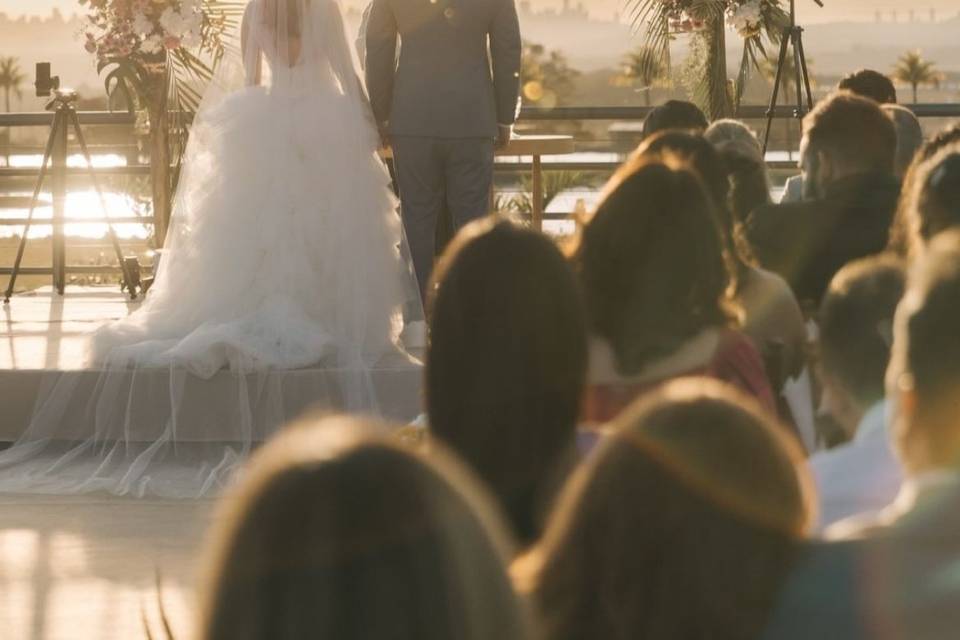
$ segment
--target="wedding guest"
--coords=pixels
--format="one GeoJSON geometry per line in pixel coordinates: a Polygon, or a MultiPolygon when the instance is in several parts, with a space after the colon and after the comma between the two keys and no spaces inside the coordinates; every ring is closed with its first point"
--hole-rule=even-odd
{"type": "Polygon", "coordinates": [[[941,232],[960,225],[960,143],[956,143],[945,148],[932,158],[918,167],[911,186],[911,190],[905,197],[905,207],[911,244],[918,250],[928,244],[931,239],[941,232]]]}
{"type": "Polygon", "coordinates": [[[894,169],[894,173],[898,178],[903,179],[917,152],[923,144],[924,136],[920,122],[912,111],[904,107],[893,104],[885,104],[880,107],[892,118],[896,130],[897,142],[894,169]]]}
{"type": "Polygon", "coordinates": [[[575,457],[575,439],[586,375],[587,355],[584,309],[574,273],[557,246],[544,235],[492,218],[469,225],[455,239],[437,266],[429,316],[431,340],[426,359],[426,399],[430,431],[467,461],[494,492],[521,542],[530,543],[538,537],[554,496],[575,457]]]}
{"type": "Polygon", "coordinates": [[[818,316],[821,377],[824,404],[834,420],[845,432],[849,444],[815,454],[810,461],[820,498],[820,529],[825,528],[841,520],[860,513],[877,511],[894,500],[902,482],[902,469],[893,451],[886,410],[884,380],[890,356],[894,315],[905,288],[904,266],[897,258],[887,256],[863,259],[847,265],[834,278],[825,296],[818,316]]]}
{"type": "Polygon", "coordinates": [[[897,134],[891,120],[874,101],[842,91],[821,101],[805,119],[801,151],[806,190],[811,197],[805,202],[763,206],[751,214],[746,226],[748,238],[760,265],[780,274],[788,281],[801,304],[810,303],[818,306],[831,279],[839,269],[852,260],[881,252],[887,244],[890,226],[901,186],[893,172],[897,134]]]}
{"type": "Polygon", "coordinates": [[[673,130],[688,130],[702,133],[709,124],[706,116],[701,109],[691,102],[678,100],[669,100],[663,104],[653,108],[644,119],[643,130],[644,139],[662,131],[673,130]]]}
{"type": "MultiPolygon", "coordinates": [[[[897,95],[895,87],[888,77],[878,72],[868,69],[864,69],[848,75],[842,79],[838,87],[838,91],[848,91],[856,95],[872,100],[881,105],[892,105],[897,103],[897,95]]],[[[803,184],[804,180],[803,175],[790,177],[786,182],[781,203],[800,202],[807,198],[803,184]]]]}
{"type": "Polygon", "coordinates": [[[612,433],[568,485],[540,545],[514,565],[513,574],[519,589],[532,595],[546,638],[624,640],[637,638],[730,639],[742,640],[758,637],[812,519],[812,493],[800,450],[753,400],[714,380],[690,379],[672,383],[632,407],[617,420],[612,433]]]}
{"type": "Polygon", "coordinates": [[[729,166],[705,137],[681,131],[669,131],[657,135],[641,144],[637,151],[637,157],[660,157],[670,155],[689,163],[699,176],[710,194],[722,235],[726,243],[725,249],[732,264],[735,290],[734,298],[740,312],[739,319],[743,332],[753,339],[763,354],[776,351],[777,371],[768,371],[778,383],[774,390],[778,392],[780,383],[802,370],[807,338],[804,320],[799,306],[789,286],[780,276],[756,267],[749,247],[743,235],[741,221],[731,214],[729,206],[732,187],[735,181],[729,171],[729,166]]]}
{"type": "MultiPolygon", "coordinates": [[[[897,312],[891,361],[887,377],[887,391],[894,402],[894,440],[907,475],[901,498],[869,525],[881,527],[928,517],[929,499],[938,494],[955,494],[960,488],[960,418],[957,413],[957,398],[960,391],[960,305],[960,231],[952,231],[937,237],[913,268],[903,300],[897,312]]],[[[960,533],[960,526],[955,526],[954,535],[960,533]]]]}
{"type": "Polygon", "coordinates": [[[907,170],[904,178],[902,191],[895,219],[891,229],[889,249],[899,255],[906,257],[919,248],[911,245],[910,220],[909,209],[912,205],[912,197],[915,192],[920,167],[930,160],[944,149],[956,143],[960,143],[960,120],[942,130],[932,138],[921,145],[907,170]]]}
{"type": "Polygon", "coordinates": [[[726,166],[730,184],[728,203],[735,222],[741,225],[756,208],[772,202],[770,193],[771,185],[760,143],[754,132],[741,122],[734,120],[720,120],[712,124],[705,133],[705,137],[717,150],[726,166]]]}
{"type": "Polygon", "coordinates": [[[719,150],[727,146],[732,146],[746,155],[758,160],[762,159],[762,146],[755,132],[740,120],[732,119],[720,119],[711,123],[704,133],[704,137],[719,150]]]}
{"type": "Polygon", "coordinates": [[[434,444],[427,456],[374,433],[382,428],[351,417],[331,417],[316,423],[290,427],[254,456],[236,494],[224,500],[216,527],[198,637],[207,640],[301,640],[305,638],[443,640],[451,638],[528,639],[528,620],[511,587],[504,563],[511,551],[493,507],[464,470],[434,444]]]}
{"type": "Polygon", "coordinates": [[[887,378],[887,390],[894,412],[894,440],[907,477],[896,500],[882,512],[840,523],[828,532],[834,542],[810,545],[784,590],[765,637],[772,640],[890,638],[933,640],[954,637],[960,625],[960,584],[957,579],[957,560],[960,555],[960,422],[956,404],[960,393],[960,246],[960,230],[939,235],[911,269],[905,295],[896,315],[892,359],[887,378]]]}
{"type": "Polygon", "coordinates": [[[886,75],[871,69],[862,69],[843,77],[838,86],[838,90],[851,92],[855,94],[872,100],[881,105],[897,103],[897,92],[892,80],[886,75]]]}
{"type": "Polygon", "coordinates": [[[626,162],[610,180],[598,209],[585,226],[575,255],[585,296],[591,341],[589,382],[584,417],[591,424],[608,422],[640,395],[675,377],[705,375],[728,381],[755,396],[772,413],[777,409],[761,356],[751,339],[738,330],[730,261],[725,257],[725,243],[710,196],[696,172],[676,157],[653,159],[640,156],[626,162]]]}

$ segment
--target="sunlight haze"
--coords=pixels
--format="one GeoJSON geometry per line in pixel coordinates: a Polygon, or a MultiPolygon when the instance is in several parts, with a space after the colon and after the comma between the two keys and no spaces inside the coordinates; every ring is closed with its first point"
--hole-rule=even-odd
{"type": "MultiPolygon", "coordinates": [[[[908,21],[910,9],[904,7],[902,0],[825,0],[825,9],[819,9],[812,0],[797,0],[798,12],[802,21],[814,22],[845,20],[870,21],[876,20],[876,11],[882,12],[884,20],[890,20],[892,11],[897,11],[897,20],[908,21]]],[[[0,12],[15,16],[24,14],[35,15],[47,15],[55,7],[66,14],[79,11],[79,3],[75,0],[0,0],[0,12]]],[[[931,9],[936,11],[939,19],[950,18],[960,14],[960,7],[955,0],[921,0],[912,7],[918,20],[928,20],[931,9]]],[[[624,0],[588,0],[582,3],[589,8],[594,15],[608,17],[624,7],[624,0]]],[[[561,7],[563,0],[531,0],[531,4],[536,8],[561,7]]],[[[364,0],[341,0],[348,5],[361,5],[364,0]]],[[[571,0],[571,6],[578,4],[576,0],[571,0]]]]}

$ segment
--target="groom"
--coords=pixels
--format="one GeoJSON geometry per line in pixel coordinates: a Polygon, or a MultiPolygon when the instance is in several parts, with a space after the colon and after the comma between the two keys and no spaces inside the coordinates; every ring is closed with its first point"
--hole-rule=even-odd
{"type": "Polygon", "coordinates": [[[375,117],[393,149],[401,200],[401,213],[421,292],[427,289],[433,265],[438,216],[447,208],[455,230],[490,212],[495,149],[508,144],[519,107],[519,83],[522,46],[515,0],[372,0],[366,38],[366,81],[375,117]]]}

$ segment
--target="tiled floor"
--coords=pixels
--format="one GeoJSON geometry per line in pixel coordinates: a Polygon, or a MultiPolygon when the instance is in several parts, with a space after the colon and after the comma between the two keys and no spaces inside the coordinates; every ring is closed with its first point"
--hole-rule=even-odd
{"type": "Polygon", "coordinates": [[[196,580],[200,572],[207,527],[214,513],[214,504],[209,501],[152,501],[83,496],[72,497],[0,496],[0,636],[7,640],[35,639],[94,640],[136,640],[145,637],[143,615],[153,624],[154,637],[163,637],[158,616],[156,578],[160,576],[164,604],[177,638],[192,638],[196,580]]]}

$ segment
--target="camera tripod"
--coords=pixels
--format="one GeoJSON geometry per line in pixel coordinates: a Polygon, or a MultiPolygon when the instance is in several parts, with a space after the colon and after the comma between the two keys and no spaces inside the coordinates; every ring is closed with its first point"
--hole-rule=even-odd
{"type": "MultiPolygon", "coordinates": [[[[800,120],[813,108],[813,98],[809,73],[802,38],[803,28],[797,25],[796,18],[795,0],[790,0],[789,17],[789,24],[784,28],[781,38],[779,55],[771,100],[766,115],[767,119],[762,150],[766,154],[781,87],[781,82],[786,72],[788,49],[792,48],[793,60],[794,83],[796,91],[796,103],[792,114],[793,118],[800,120]]],[[[813,0],[818,6],[823,7],[821,0],[813,0]]]]}
{"type": "Polygon", "coordinates": [[[52,271],[54,288],[62,296],[66,286],[65,241],[63,234],[63,218],[66,195],[66,161],[69,132],[71,126],[82,151],[92,184],[98,196],[110,239],[122,273],[121,291],[128,290],[131,299],[137,299],[138,270],[125,259],[115,229],[108,219],[106,202],[93,168],[92,159],[82,132],[79,119],[74,105],[78,97],[75,91],[57,90],[52,101],[45,108],[53,112],[54,118],[27,216],[3,302],[7,304],[12,296],[17,278],[21,270],[21,265],[34,212],[40,201],[41,190],[48,173],[48,163],[51,167],[54,213],[52,221],[53,227],[52,271]]]}

